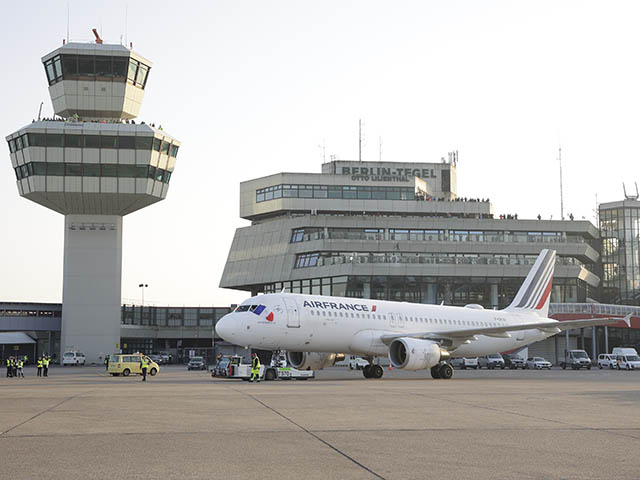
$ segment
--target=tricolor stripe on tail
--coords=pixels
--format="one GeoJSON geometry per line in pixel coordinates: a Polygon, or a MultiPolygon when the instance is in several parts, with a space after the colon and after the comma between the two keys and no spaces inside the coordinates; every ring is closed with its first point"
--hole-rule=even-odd
{"type": "Polygon", "coordinates": [[[534,310],[545,317],[547,316],[554,272],[556,251],[545,249],[542,250],[535,263],[515,297],[513,301],[507,308],[507,310],[520,309],[534,310]]]}

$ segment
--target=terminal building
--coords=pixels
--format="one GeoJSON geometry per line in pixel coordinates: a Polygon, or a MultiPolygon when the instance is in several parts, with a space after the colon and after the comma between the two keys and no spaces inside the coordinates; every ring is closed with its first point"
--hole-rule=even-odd
{"type": "MultiPolygon", "coordinates": [[[[295,293],[341,296],[448,305],[480,304],[486,308],[503,308],[509,305],[541,250],[547,247],[556,250],[557,255],[551,302],[556,318],[599,315],[614,308],[597,308],[592,305],[603,300],[603,266],[601,258],[601,234],[597,227],[587,220],[518,219],[517,214],[498,214],[488,198],[467,198],[457,192],[457,153],[452,153],[437,163],[334,161],[323,164],[320,173],[280,173],[242,182],[240,189],[240,217],[251,222],[236,231],[220,283],[220,287],[244,290],[251,295],[285,290],[295,293]]],[[[531,353],[543,355],[555,362],[566,348],[582,347],[591,352],[602,352],[612,343],[640,343],[640,337],[600,327],[572,332],[564,338],[553,337],[529,348],[531,353]]],[[[640,283],[621,282],[619,275],[606,277],[610,284],[616,281],[636,291],[640,283]]],[[[619,227],[611,236],[627,235],[627,227],[619,227]]],[[[618,263],[629,258],[617,251],[618,263]]],[[[613,210],[604,203],[600,212],[613,210]]],[[[626,305],[639,305],[630,300],[626,305]]]]}

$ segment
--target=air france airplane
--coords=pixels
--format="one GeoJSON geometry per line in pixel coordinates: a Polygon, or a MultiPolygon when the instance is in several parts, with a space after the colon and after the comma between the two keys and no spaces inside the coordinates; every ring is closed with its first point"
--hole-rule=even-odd
{"type": "MultiPolygon", "coordinates": [[[[448,379],[453,376],[453,369],[447,360],[452,357],[473,357],[516,349],[552,336],[564,330],[617,323],[620,318],[607,318],[560,321],[547,318],[556,254],[552,249],[542,251],[511,304],[503,310],[485,310],[481,305],[471,304],[463,307],[285,293],[267,294],[249,298],[218,322],[215,330],[226,341],[243,346],[268,350],[286,350],[289,363],[297,369],[321,369],[332,365],[346,353],[361,355],[370,362],[363,370],[365,378],[381,378],[384,370],[373,362],[376,357],[388,356],[393,368],[410,370],[429,369],[433,378],[448,379]]],[[[629,326],[629,316],[622,319],[629,326]]]]}

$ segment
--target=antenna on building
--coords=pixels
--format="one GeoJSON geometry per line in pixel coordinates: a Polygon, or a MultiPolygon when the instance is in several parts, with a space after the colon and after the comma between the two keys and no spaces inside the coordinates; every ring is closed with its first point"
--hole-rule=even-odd
{"type": "Polygon", "coordinates": [[[359,162],[363,161],[362,160],[362,121],[363,120],[359,119],[359,123],[358,142],[358,151],[359,149],[358,158],[359,162]]]}
{"type": "Polygon", "coordinates": [[[562,169],[561,148],[560,146],[559,148],[559,154],[558,158],[559,162],[560,182],[560,206],[561,210],[560,215],[561,220],[564,220],[564,215],[563,194],[563,188],[562,169]]]}
{"type": "Polygon", "coordinates": [[[69,43],[69,36],[70,36],[69,32],[70,14],[70,6],[68,1],[67,3],[67,30],[66,43],[69,43]]]}
{"type": "Polygon", "coordinates": [[[323,163],[326,163],[326,143],[324,138],[323,137],[322,145],[318,145],[318,148],[320,148],[322,152],[322,157],[323,163]]]}
{"type": "Polygon", "coordinates": [[[635,182],[636,191],[636,195],[628,195],[626,191],[626,187],[624,181],[623,183],[623,189],[624,195],[626,200],[638,200],[638,199],[640,196],[639,192],[638,194],[638,189],[637,182],[635,182]]]}
{"type": "Polygon", "coordinates": [[[382,159],[382,139],[380,135],[379,137],[379,160],[381,163],[382,159]]]}

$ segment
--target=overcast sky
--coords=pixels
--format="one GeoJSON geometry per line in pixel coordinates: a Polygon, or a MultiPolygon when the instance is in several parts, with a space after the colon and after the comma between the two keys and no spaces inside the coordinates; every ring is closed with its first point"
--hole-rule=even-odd
{"type": "MultiPolygon", "coordinates": [[[[140,300],[139,283],[148,283],[144,301],[160,305],[226,305],[244,300],[246,293],[217,288],[236,227],[249,224],[238,217],[239,182],[282,171],[320,172],[323,140],[328,154],[345,160],[357,158],[357,119],[363,118],[365,135],[364,160],[378,160],[378,138],[382,137],[382,160],[436,162],[450,150],[459,150],[458,193],[462,196],[491,198],[496,213],[516,213],[523,218],[560,216],[558,148],[562,147],[565,214],[594,221],[595,203],[622,199],[622,181],[630,191],[638,177],[640,101],[638,2],[540,1],[299,1],[60,1],[3,3],[0,133],[5,137],[35,119],[42,100],[44,117],[53,115],[40,57],[61,45],[67,31],[67,3],[70,7],[70,40],[92,41],[91,28],[98,27],[106,43],[132,42],[136,51],[153,62],[139,119],[158,124],[183,143],[167,199],[128,216],[124,219],[122,298],[128,303],[140,300]]],[[[7,147],[0,169],[0,301],[62,301],[63,216],[19,197],[7,147]]]]}

